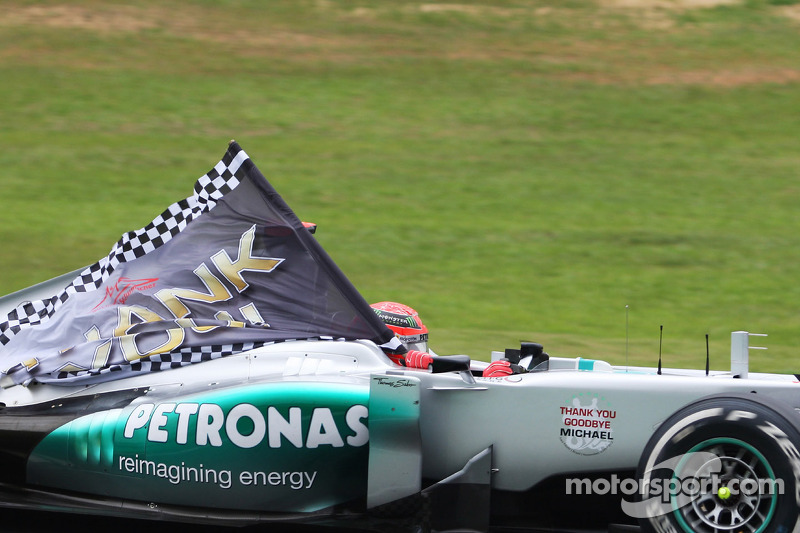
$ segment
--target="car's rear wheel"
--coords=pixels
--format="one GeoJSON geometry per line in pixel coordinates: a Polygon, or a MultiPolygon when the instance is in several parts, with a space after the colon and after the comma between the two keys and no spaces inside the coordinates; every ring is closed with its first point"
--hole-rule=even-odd
{"type": "Polygon", "coordinates": [[[782,403],[750,394],[708,398],[695,402],[675,413],[660,426],[645,446],[637,472],[640,492],[638,501],[622,503],[627,512],[639,518],[643,531],[685,533],[780,533],[793,531],[800,526],[800,415],[782,403]]]}

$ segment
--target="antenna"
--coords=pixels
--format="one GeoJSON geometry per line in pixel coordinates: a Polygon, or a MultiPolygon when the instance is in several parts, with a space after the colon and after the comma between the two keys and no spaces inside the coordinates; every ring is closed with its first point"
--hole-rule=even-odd
{"type": "Polygon", "coordinates": [[[705,334],[706,346],[706,369],[705,367],[707,377],[709,374],[709,358],[710,360],[709,353],[709,334],[705,334]]]}
{"type": "Polygon", "coordinates": [[[657,374],[660,375],[662,374],[662,349],[663,329],[663,325],[661,325],[660,328],[659,344],[659,348],[658,369],[657,374]]]}
{"type": "Polygon", "coordinates": [[[626,372],[628,368],[629,338],[629,327],[628,315],[629,305],[626,304],[625,309],[625,329],[626,337],[625,350],[626,372]]]}

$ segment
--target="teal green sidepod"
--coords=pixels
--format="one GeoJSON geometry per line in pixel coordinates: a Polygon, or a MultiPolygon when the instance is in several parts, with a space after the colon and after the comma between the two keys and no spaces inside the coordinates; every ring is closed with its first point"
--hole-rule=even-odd
{"type": "Polygon", "coordinates": [[[271,512],[311,512],[366,496],[369,433],[368,422],[369,386],[350,383],[281,383],[223,389],[167,400],[150,401],[145,395],[126,407],[85,415],[49,433],[30,455],[27,470],[28,484],[126,499],[182,505],[271,512]]]}

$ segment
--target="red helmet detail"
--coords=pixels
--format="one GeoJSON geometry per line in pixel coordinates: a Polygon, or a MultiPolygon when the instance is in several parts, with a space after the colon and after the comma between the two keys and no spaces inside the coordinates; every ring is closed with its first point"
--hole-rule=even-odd
{"type": "Polygon", "coordinates": [[[381,302],[370,305],[384,323],[395,333],[399,340],[408,347],[425,347],[420,351],[426,351],[427,347],[428,333],[428,329],[423,323],[416,310],[406,305],[395,302],[381,302]]]}

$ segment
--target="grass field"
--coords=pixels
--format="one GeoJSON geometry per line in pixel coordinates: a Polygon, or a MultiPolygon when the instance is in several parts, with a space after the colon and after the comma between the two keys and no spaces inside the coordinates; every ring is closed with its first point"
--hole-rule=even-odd
{"type": "Polygon", "coordinates": [[[552,355],[583,355],[625,364],[627,309],[629,363],[655,365],[662,324],[665,365],[704,366],[706,333],[710,335],[712,368],[728,368],[730,332],[739,329],[769,334],[751,368],[798,372],[800,239],[800,5],[788,0],[601,0],[442,2],[351,0],[83,2],[3,2],[0,37],[0,295],[96,261],[127,230],[141,227],[170,203],[189,194],[193,181],[217,162],[234,137],[302,219],[319,223],[319,240],[369,301],[395,299],[418,308],[431,331],[433,347],[440,353],[466,353],[480,358],[523,340],[539,340],[552,355]]]}

